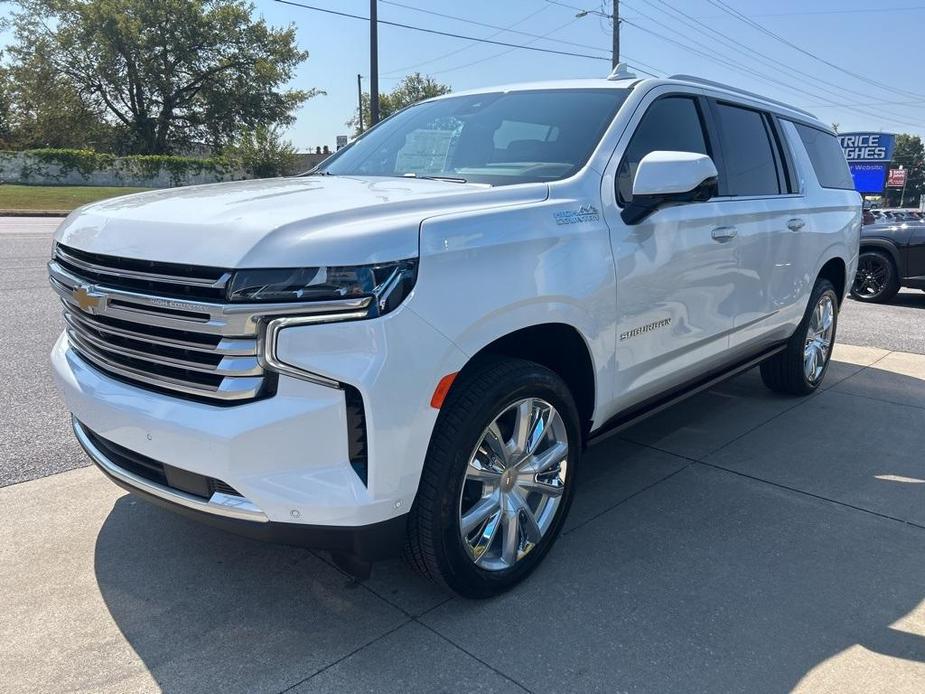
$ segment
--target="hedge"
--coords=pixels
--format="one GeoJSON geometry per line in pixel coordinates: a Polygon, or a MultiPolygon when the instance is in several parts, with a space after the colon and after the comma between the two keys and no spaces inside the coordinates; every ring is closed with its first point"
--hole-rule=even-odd
{"type": "Polygon", "coordinates": [[[79,173],[82,177],[87,178],[94,174],[108,172],[120,178],[145,179],[154,179],[164,172],[169,174],[171,185],[182,185],[188,177],[213,176],[217,180],[225,180],[229,177],[243,178],[241,163],[230,158],[220,156],[204,158],[198,158],[168,155],[137,155],[117,156],[85,149],[33,149],[20,151],[0,151],[0,164],[11,164],[18,159],[21,163],[19,179],[25,183],[35,179],[43,179],[43,183],[63,179],[73,172],[79,173]]]}

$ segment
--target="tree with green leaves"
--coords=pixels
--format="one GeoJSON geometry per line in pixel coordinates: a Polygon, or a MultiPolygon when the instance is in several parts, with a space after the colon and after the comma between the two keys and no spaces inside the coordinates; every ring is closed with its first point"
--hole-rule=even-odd
{"type": "Polygon", "coordinates": [[[899,188],[887,188],[887,206],[900,207],[900,202],[907,207],[918,207],[920,196],[925,194],[925,147],[920,137],[907,134],[897,134],[895,141],[891,168],[898,168],[900,164],[908,171],[905,192],[899,188]]]}
{"type": "Polygon", "coordinates": [[[57,88],[71,92],[90,109],[96,109],[123,134],[128,152],[152,154],[168,153],[200,142],[218,150],[233,142],[242,133],[263,126],[292,123],[294,109],[319,92],[284,88],[297,66],[309,56],[297,47],[294,27],[274,28],[253,17],[254,6],[245,0],[17,0],[20,9],[13,18],[15,42],[9,51],[14,63],[25,70],[41,55],[54,69],[57,88]]]}
{"type": "Polygon", "coordinates": [[[112,150],[118,135],[115,128],[106,122],[104,109],[78,91],[70,81],[62,78],[44,51],[36,51],[24,55],[17,61],[3,68],[3,147],[10,149],[57,148],[89,148],[106,151],[112,150]]]}
{"type": "Polygon", "coordinates": [[[240,161],[243,168],[256,178],[265,178],[293,174],[297,161],[297,153],[290,141],[284,139],[279,126],[258,126],[255,130],[244,133],[235,147],[227,152],[240,161]]]}
{"type": "MultiPolygon", "coordinates": [[[[416,72],[403,78],[392,92],[380,94],[380,118],[383,119],[407,106],[423,100],[452,92],[451,86],[440,83],[428,76],[416,72]]],[[[363,115],[362,122],[365,127],[370,127],[370,96],[365,91],[362,95],[362,103],[363,115]]],[[[361,133],[359,126],[360,121],[357,111],[354,116],[347,124],[355,129],[356,135],[361,133]]]]}

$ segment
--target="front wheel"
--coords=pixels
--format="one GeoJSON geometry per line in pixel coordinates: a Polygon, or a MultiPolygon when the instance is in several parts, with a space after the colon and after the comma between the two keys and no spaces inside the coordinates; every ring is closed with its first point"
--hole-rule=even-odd
{"type": "Polygon", "coordinates": [[[405,556],[416,570],[464,597],[483,598],[503,592],[526,578],[539,564],[559,534],[570,504],[581,444],[578,412],[570,391],[559,376],[541,365],[517,359],[491,359],[467,368],[457,380],[440,413],[422,473],[418,494],[410,514],[405,556]]]}
{"type": "Polygon", "coordinates": [[[761,364],[760,370],[765,386],[777,392],[798,395],[806,395],[816,390],[823,380],[830,361],[836,333],[838,314],[838,297],[831,282],[825,279],[819,279],[814,287],[803,319],[788,343],[786,348],[761,364]]]}

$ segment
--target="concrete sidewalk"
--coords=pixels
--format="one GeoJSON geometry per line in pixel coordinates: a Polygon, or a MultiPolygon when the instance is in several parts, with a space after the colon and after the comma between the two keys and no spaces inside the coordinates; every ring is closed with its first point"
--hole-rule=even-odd
{"type": "Polygon", "coordinates": [[[320,557],[303,550],[259,544],[211,530],[129,497],[88,467],[0,489],[0,681],[7,692],[92,691],[352,692],[357,691],[716,691],[923,692],[925,684],[925,356],[839,346],[823,391],[803,400],[776,396],[763,388],[755,371],[689,401],[591,449],[583,461],[578,493],[565,533],[533,579],[503,597],[481,603],[450,599],[394,562],[378,565],[371,580],[358,586],[320,557]]]}

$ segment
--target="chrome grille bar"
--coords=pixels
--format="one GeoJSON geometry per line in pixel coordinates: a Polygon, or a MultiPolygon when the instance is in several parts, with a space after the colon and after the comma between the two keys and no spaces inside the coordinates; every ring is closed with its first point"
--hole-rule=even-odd
{"type": "Polygon", "coordinates": [[[366,317],[374,299],[368,296],[332,301],[271,304],[236,304],[190,298],[192,289],[199,286],[198,296],[221,296],[231,271],[173,264],[150,263],[151,272],[143,272],[144,261],[116,258],[71,250],[59,244],[48,266],[51,285],[63,302],[67,338],[72,350],[88,364],[109,374],[138,385],[223,403],[234,403],[255,399],[265,393],[268,383],[265,358],[261,355],[262,321],[293,315],[306,322],[325,322],[366,317]],[[174,273],[189,269],[189,278],[174,273]]]}
{"type": "Polygon", "coordinates": [[[116,278],[123,278],[138,279],[153,282],[172,284],[184,286],[197,286],[213,288],[224,288],[230,278],[230,272],[225,272],[217,279],[188,276],[180,276],[110,267],[87,261],[76,257],[63,246],[57,245],[55,251],[55,257],[78,269],[116,278]]]}
{"type": "Polygon", "coordinates": [[[68,338],[81,357],[105,371],[127,379],[151,386],[175,391],[189,395],[226,401],[241,400],[249,400],[257,397],[263,384],[263,378],[238,378],[224,379],[219,386],[198,385],[182,379],[156,374],[140,369],[116,363],[93,348],[85,344],[69,333],[68,338]]]}
{"type": "Polygon", "coordinates": [[[256,354],[256,342],[252,339],[221,338],[215,346],[203,343],[157,335],[139,330],[134,330],[108,325],[98,320],[94,320],[78,311],[72,311],[67,303],[62,300],[65,310],[65,318],[71,323],[76,323],[79,327],[129,339],[145,341],[155,345],[208,353],[215,353],[227,356],[247,356],[256,354]]]}
{"type": "MultiPolygon", "coordinates": [[[[108,296],[108,304],[105,315],[133,322],[143,321],[161,327],[237,337],[256,336],[258,332],[258,321],[262,316],[301,315],[322,314],[331,316],[331,320],[337,320],[336,314],[367,309],[373,300],[369,297],[305,303],[253,304],[221,304],[149,295],[111,288],[101,283],[94,286],[108,296]]],[[[54,261],[48,264],[52,286],[69,305],[81,310],[73,296],[73,290],[89,282],[66,270],[54,261]]]]}
{"type": "Polygon", "coordinates": [[[246,357],[222,357],[217,364],[211,365],[204,363],[166,356],[139,349],[134,349],[124,345],[115,346],[94,336],[89,332],[74,325],[66,312],[65,319],[70,326],[69,335],[78,334],[81,341],[86,342],[100,350],[112,352],[161,365],[205,373],[224,376],[259,376],[263,374],[263,369],[259,366],[256,356],[246,357]]]}

